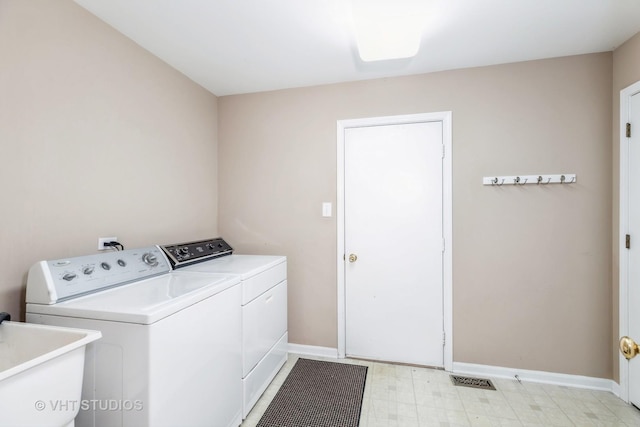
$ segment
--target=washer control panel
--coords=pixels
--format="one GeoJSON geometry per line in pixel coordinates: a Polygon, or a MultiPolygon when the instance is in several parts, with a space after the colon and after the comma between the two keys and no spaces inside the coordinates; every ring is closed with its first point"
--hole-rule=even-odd
{"type": "Polygon", "coordinates": [[[160,246],[167,256],[173,267],[177,268],[198,262],[208,260],[219,257],[232,254],[233,250],[230,245],[221,238],[210,239],[184,243],[160,246]]]}
{"type": "Polygon", "coordinates": [[[168,261],[158,247],[154,246],[145,248],[117,251],[49,261],[40,261],[31,267],[27,281],[27,303],[51,304],[116,286],[122,285],[172,271],[168,261]]]}

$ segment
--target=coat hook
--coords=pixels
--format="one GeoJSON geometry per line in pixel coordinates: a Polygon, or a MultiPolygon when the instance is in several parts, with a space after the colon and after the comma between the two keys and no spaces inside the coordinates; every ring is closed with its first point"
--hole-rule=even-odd
{"type": "Polygon", "coordinates": [[[515,179],[514,177],[514,184],[518,184],[520,182],[520,178],[518,175],[515,179]]]}
{"type": "Polygon", "coordinates": [[[537,180],[537,184],[540,184],[542,182],[543,178],[541,175],[539,176],[538,176],[537,180]]]}
{"type": "Polygon", "coordinates": [[[525,185],[527,183],[528,179],[529,178],[525,178],[523,182],[518,185],[525,185]]]}
{"type": "MultiPolygon", "coordinates": [[[[499,182],[501,183],[496,185],[501,186],[504,184],[505,179],[503,178],[501,182],[499,182]]],[[[497,178],[496,179],[497,181],[497,178]]]]}
{"type": "Polygon", "coordinates": [[[491,185],[495,185],[498,184],[498,178],[496,177],[492,180],[491,181],[491,185]]]}
{"type": "Polygon", "coordinates": [[[572,180],[568,182],[570,183],[574,183],[575,181],[575,176],[570,179],[572,180]]]}
{"type": "Polygon", "coordinates": [[[566,179],[565,175],[561,175],[560,180],[560,181],[562,184],[566,183],[566,181],[565,183],[566,179]]]}

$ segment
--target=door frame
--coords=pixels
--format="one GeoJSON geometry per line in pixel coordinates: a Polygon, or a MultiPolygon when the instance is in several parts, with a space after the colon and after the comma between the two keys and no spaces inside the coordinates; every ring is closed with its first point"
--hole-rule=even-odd
{"type": "MultiPolygon", "coordinates": [[[[629,227],[629,168],[629,144],[626,135],[626,124],[629,118],[631,97],[640,93],[640,81],[627,87],[620,92],[620,171],[620,180],[619,187],[620,191],[619,220],[619,332],[618,339],[629,334],[629,309],[628,305],[629,289],[628,277],[629,255],[626,249],[624,236],[628,233],[629,227]]],[[[628,362],[621,353],[617,351],[619,359],[620,398],[628,403],[629,399],[628,362]]]]}
{"type": "Polygon", "coordinates": [[[443,200],[442,209],[444,246],[443,257],[443,321],[444,335],[443,362],[445,371],[452,371],[453,358],[452,299],[452,149],[452,111],[439,112],[342,120],[337,120],[337,201],[336,205],[337,227],[337,314],[338,358],[344,358],[346,349],[346,334],[345,257],[345,233],[344,212],[345,202],[344,198],[345,164],[344,154],[345,142],[345,130],[351,128],[432,122],[442,122],[443,136],[443,173],[442,190],[443,200]]]}

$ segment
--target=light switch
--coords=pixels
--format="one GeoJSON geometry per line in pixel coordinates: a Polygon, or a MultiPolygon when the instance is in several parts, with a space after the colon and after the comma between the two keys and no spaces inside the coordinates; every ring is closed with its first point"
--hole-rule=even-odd
{"type": "Polygon", "coordinates": [[[322,216],[325,217],[331,217],[332,215],[332,203],[330,202],[323,202],[322,205],[322,216]]]}

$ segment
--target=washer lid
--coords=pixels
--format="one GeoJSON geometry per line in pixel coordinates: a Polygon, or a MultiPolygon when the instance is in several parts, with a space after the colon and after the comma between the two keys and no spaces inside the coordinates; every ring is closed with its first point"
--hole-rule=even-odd
{"type": "Polygon", "coordinates": [[[226,256],[184,267],[178,271],[192,272],[219,273],[236,274],[241,276],[242,280],[245,280],[279,264],[286,261],[286,256],[256,255],[238,255],[235,254],[226,256]]]}
{"type": "Polygon", "coordinates": [[[42,314],[142,324],[152,324],[162,319],[229,288],[239,283],[239,277],[227,274],[201,274],[174,272],[137,282],[55,304],[50,305],[38,304],[27,304],[27,313],[42,314]]]}

